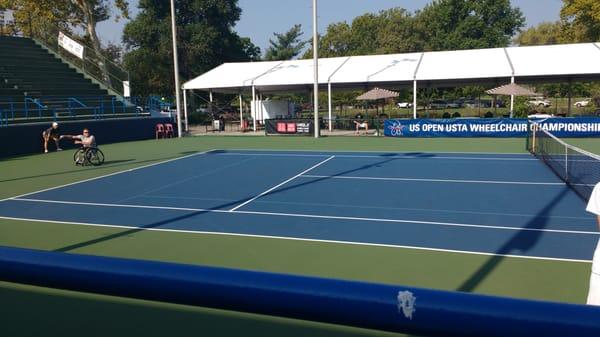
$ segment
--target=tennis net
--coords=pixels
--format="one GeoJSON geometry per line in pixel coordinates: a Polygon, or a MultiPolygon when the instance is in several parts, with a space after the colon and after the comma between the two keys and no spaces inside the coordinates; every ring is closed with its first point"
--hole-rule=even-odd
{"type": "Polygon", "coordinates": [[[584,200],[588,201],[594,187],[600,180],[600,156],[568,144],[542,128],[539,123],[531,122],[529,129],[527,143],[527,149],[534,155],[545,163],[557,175],[584,200]]]}

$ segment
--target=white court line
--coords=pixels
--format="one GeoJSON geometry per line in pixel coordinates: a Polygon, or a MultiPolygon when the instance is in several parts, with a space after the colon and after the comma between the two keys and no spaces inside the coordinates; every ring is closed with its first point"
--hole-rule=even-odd
{"type": "Polygon", "coordinates": [[[60,201],[19,198],[11,201],[21,201],[47,203],[64,204],[91,206],[130,208],[169,210],[193,212],[218,213],[225,213],[244,214],[289,217],[311,218],[333,220],[362,221],[392,223],[400,223],[434,225],[453,227],[462,227],[484,229],[493,229],[517,231],[547,232],[552,233],[580,234],[591,235],[599,235],[600,232],[590,231],[578,231],[566,230],[525,228],[487,225],[442,222],[399,219],[388,219],[360,217],[333,216],[329,215],[319,215],[296,213],[267,212],[255,211],[238,211],[173,207],[124,204],[92,203],[67,201],[60,201]]]}
{"type": "Polygon", "coordinates": [[[134,171],[174,161],[183,159],[194,156],[205,154],[216,150],[214,149],[209,150],[192,154],[181,157],[174,158],[159,162],[141,166],[112,173],[91,178],[78,181],[57,186],[23,194],[7,198],[0,200],[0,202],[13,199],[19,198],[30,195],[44,192],[65,187],[81,183],[87,182],[120,174],[134,171]]]}
{"type": "Polygon", "coordinates": [[[353,151],[342,150],[338,151],[332,150],[290,149],[283,150],[277,149],[262,149],[258,148],[254,149],[248,149],[233,148],[229,149],[224,149],[224,151],[228,151],[249,152],[253,151],[258,152],[279,152],[292,153],[305,152],[309,153],[313,152],[320,153],[325,153],[329,155],[335,154],[336,156],[345,153],[379,153],[384,154],[395,153],[399,155],[403,155],[409,153],[432,154],[464,154],[468,155],[470,154],[479,155],[483,154],[490,155],[515,155],[527,157],[532,157],[531,153],[527,152],[512,153],[512,152],[507,153],[489,152],[461,152],[449,151],[439,152],[417,151],[404,151],[400,152],[386,151],[362,150],[351,150],[353,151]]]}
{"type": "Polygon", "coordinates": [[[257,195],[251,199],[237,206],[230,209],[229,211],[232,212],[257,199],[265,195],[283,185],[301,176],[306,173],[327,162],[336,157],[334,156],[330,156],[330,157],[322,161],[307,169],[292,177],[273,187],[257,195]]]}
{"type": "Polygon", "coordinates": [[[401,245],[384,244],[333,240],[300,238],[294,237],[289,237],[236,233],[200,231],[154,228],[144,228],[129,226],[102,224],[50,220],[9,217],[0,216],[0,219],[37,222],[64,224],[96,227],[115,228],[133,230],[161,232],[182,233],[191,234],[214,235],[243,237],[273,239],[309,242],[341,244],[359,246],[393,248],[412,249],[426,251],[456,253],[487,256],[496,256],[516,258],[521,258],[535,260],[542,260],[566,262],[572,262],[591,263],[591,260],[572,259],[532,256],[478,252],[426,247],[401,245]]]}
{"type": "MultiPolygon", "coordinates": [[[[336,158],[365,158],[388,159],[446,159],[469,160],[484,160],[495,161],[499,160],[506,161],[540,161],[536,158],[519,158],[487,157],[475,157],[441,156],[424,157],[417,155],[403,155],[402,153],[392,156],[370,155],[352,155],[336,154],[336,158]]],[[[323,157],[329,154],[309,154],[277,153],[273,154],[269,153],[216,153],[213,155],[224,156],[259,156],[282,157],[323,157]]]]}
{"type": "Polygon", "coordinates": [[[311,175],[304,175],[301,177],[312,178],[342,179],[370,180],[397,181],[408,181],[431,182],[461,183],[497,184],[506,184],[529,185],[553,185],[564,186],[564,183],[529,182],[509,181],[499,181],[477,180],[465,180],[443,179],[433,179],[411,178],[396,178],[392,177],[388,178],[380,177],[371,177],[349,176],[333,176],[311,175]]]}

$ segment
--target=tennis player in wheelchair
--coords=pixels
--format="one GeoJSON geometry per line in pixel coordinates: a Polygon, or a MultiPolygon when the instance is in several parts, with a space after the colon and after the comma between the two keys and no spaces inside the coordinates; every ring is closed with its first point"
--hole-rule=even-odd
{"type": "Polygon", "coordinates": [[[97,148],[95,137],[90,133],[89,129],[84,128],[81,135],[72,136],[74,135],[64,135],[60,137],[63,138],[73,139],[75,144],[81,145],[81,147],[75,152],[74,156],[74,160],[76,165],[86,165],[91,164],[96,166],[102,164],[104,161],[104,156],[102,152],[97,148]]]}

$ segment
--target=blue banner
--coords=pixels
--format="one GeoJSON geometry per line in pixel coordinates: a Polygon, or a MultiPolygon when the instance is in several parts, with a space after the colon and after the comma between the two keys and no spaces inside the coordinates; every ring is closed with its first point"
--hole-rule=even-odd
{"type": "MultiPolygon", "coordinates": [[[[475,118],[471,119],[389,119],[384,121],[384,135],[390,137],[525,137],[528,131],[528,120],[503,118],[499,119],[475,118]]],[[[557,118],[535,119],[529,120],[540,124],[540,127],[559,137],[600,137],[600,118],[592,117],[584,118],[557,118]]]]}

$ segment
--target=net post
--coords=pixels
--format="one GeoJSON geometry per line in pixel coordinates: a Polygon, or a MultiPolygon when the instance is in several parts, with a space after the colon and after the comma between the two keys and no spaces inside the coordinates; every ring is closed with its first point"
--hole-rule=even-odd
{"type": "Polygon", "coordinates": [[[565,158],[564,156],[565,163],[564,168],[565,166],[565,179],[567,183],[569,182],[568,167],[569,162],[568,161],[568,150],[569,150],[568,146],[565,145],[564,147],[565,151],[565,158]]]}

